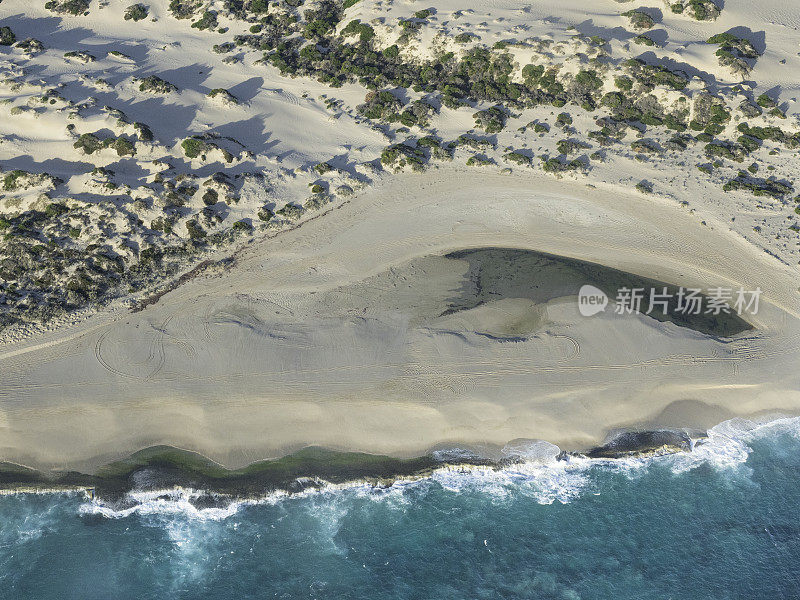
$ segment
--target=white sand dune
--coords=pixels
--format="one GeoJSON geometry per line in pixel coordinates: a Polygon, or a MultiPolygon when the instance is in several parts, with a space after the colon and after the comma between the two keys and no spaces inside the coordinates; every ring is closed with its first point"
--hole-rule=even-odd
{"type": "Polygon", "coordinates": [[[204,453],[228,466],[240,465],[310,444],[407,456],[444,444],[488,448],[519,438],[540,438],[574,449],[593,445],[616,427],[668,425],[700,426],[713,424],[714,417],[800,410],[798,291],[794,271],[726,231],[698,224],[685,210],[624,193],[536,177],[512,177],[446,169],[408,176],[360,194],[347,204],[297,228],[254,243],[239,253],[234,267],[187,282],[141,312],[104,311],[76,327],[0,349],[0,454],[9,459],[45,468],[90,467],[145,446],[166,442],[204,453]],[[572,301],[550,302],[540,315],[522,301],[488,306],[471,318],[425,319],[460,287],[466,268],[445,267],[439,256],[449,251],[482,246],[525,248],[580,258],[680,285],[760,288],[765,291],[754,329],[726,342],[644,317],[604,314],[584,319],[572,301]],[[534,332],[522,341],[498,341],[480,331],[519,327],[525,321],[534,332]]]}

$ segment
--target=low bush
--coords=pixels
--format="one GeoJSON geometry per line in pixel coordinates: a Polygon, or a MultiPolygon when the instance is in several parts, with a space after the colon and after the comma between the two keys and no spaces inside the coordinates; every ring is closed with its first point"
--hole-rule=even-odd
{"type": "Polygon", "coordinates": [[[150,75],[139,80],[139,91],[144,92],[158,94],[168,94],[177,91],[177,87],[155,75],[150,75]]]}
{"type": "Polygon", "coordinates": [[[70,14],[75,16],[83,14],[89,10],[90,0],[50,0],[44,4],[46,9],[59,14],[70,14]]]}
{"type": "Polygon", "coordinates": [[[16,37],[11,28],[7,26],[2,26],[4,27],[0,27],[0,45],[9,46],[16,42],[16,37]]]}
{"type": "Polygon", "coordinates": [[[90,155],[104,147],[102,141],[95,135],[91,133],[83,133],[73,145],[73,147],[80,150],[85,154],[90,155]]]}
{"type": "Polygon", "coordinates": [[[651,16],[644,12],[639,10],[630,10],[621,14],[630,20],[631,25],[636,29],[650,29],[655,25],[655,21],[651,16]]]}
{"type": "Polygon", "coordinates": [[[530,157],[515,151],[513,151],[504,155],[504,159],[508,161],[513,162],[517,164],[526,166],[530,165],[532,161],[530,157]]]}
{"type": "Polygon", "coordinates": [[[124,14],[124,20],[131,20],[137,22],[144,19],[148,16],[149,12],[149,8],[143,4],[137,3],[127,7],[124,14]]]}
{"type": "Polygon", "coordinates": [[[196,220],[190,220],[186,222],[186,228],[190,239],[195,240],[199,240],[205,238],[207,234],[206,233],[196,220]]]}
{"type": "Polygon", "coordinates": [[[770,179],[745,178],[743,172],[736,178],[728,181],[723,187],[723,191],[743,190],[751,192],[754,196],[767,196],[780,199],[793,192],[793,186],[770,179]]]}
{"type": "Polygon", "coordinates": [[[208,151],[208,144],[200,138],[193,137],[185,139],[181,142],[181,146],[184,152],[184,155],[190,158],[196,158],[202,155],[208,151]]]}
{"type": "Polygon", "coordinates": [[[482,129],[487,133],[498,133],[504,129],[507,118],[507,113],[502,106],[498,105],[474,113],[473,117],[478,128],[482,129]]]}
{"type": "Polygon", "coordinates": [[[191,24],[191,27],[196,29],[203,30],[214,29],[218,26],[217,13],[214,11],[207,11],[202,14],[201,18],[191,24]]]}

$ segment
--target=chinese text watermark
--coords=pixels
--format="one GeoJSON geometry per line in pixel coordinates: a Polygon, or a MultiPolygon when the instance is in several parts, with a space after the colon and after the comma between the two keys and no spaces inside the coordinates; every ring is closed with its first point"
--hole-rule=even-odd
{"type": "MultiPolygon", "coordinates": [[[[691,315],[750,314],[757,314],[762,290],[758,287],[754,290],[719,287],[707,288],[664,288],[622,287],[617,290],[614,302],[614,314],[641,314],[650,315],[654,313],[691,315]]],[[[609,303],[608,295],[594,286],[588,284],[581,287],[579,294],[579,311],[584,316],[591,316],[603,311],[609,303]]]]}

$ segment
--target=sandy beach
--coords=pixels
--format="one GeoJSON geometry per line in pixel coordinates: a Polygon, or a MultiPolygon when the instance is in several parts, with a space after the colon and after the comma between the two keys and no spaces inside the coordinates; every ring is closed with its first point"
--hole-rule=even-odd
{"type": "Polygon", "coordinates": [[[717,222],[702,224],[681,207],[617,190],[530,176],[506,176],[449,168],[391,179],[295,229],[253,241],[236,255],[233,265],[197,276],[137,313],[115,305],[74,326],[0,347],[0,451],[5,459],[42,469],[91,469],[145,447],[164,443],[199,452],[231,468],[314,445],[408,457],[444,447],[469,447],[493,454],[513,440],[544,439],[571,450],[594,446],[617,428],[670,426],[704,428],[734,416],[800,411],[797,365],[799,318],[796,273],[717,222]],[[640,315],[579,315],[575,297],[536,303],[521,293],[453,314],[442,314],[463,286],[469,263],[444,257],[448,252],[483,247],[526,249],[581,259],[680,286],[762,288],[760,312],[750,319],[755,328],[730,339],[718,339],[640,315]]]}
{"type": "Polygon", "coordinates": [[[800,13],[798,0],[561,0],[434,0],[0,0],[0,600],[60,600],[71,598],[238,600],[249,598],[595,600],[800,598],[800,13]]]}

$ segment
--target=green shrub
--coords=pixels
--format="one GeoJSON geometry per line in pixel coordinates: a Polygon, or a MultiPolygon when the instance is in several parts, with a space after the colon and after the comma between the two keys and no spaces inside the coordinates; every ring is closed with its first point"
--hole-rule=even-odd
{"type": "Polygon", "coordinates": [[[563,112],[557,116],[556,125],[563,127],[572,125],[573,119],[569,113],[563,112]]]}
{"type": "Polygon", "coordinates": [[[304,38],[311,40],[324,38],[326,34],[332,31],[336,23],[323,17],[318,19],[314,19],[308,22],[303,31],[304,38]]]}
{"type": "Polygon", "coordinates": [[[233,95],[225,88],[213,88],[207,95],[208,97],[213,98],[220,97],[226,102],[232,104],[238,104],[238,99],[233,95]]]}
{"type": "Polygon", "coordinates": [[[73,145],[74,148],[82,150],[85,154],[89,155],[99,150],[103,147],[103,144],[97,136],[91,133],[86,133],[81,135],[73,145]]]}
{"type": "Polygon", "coordinates": [[[212,51],[218,54],[228,53],[233,51],[236,47],[235,43],[230,42],[226,42],[221,44],[216,44],[212,47],[212,51]]]}
{"type": "Polygon", "coordinates": [[[296,219],[302,216],[305,211],[303,207],[293,204],[286,204],[280,209],[275,212],[275,214],[280,215],[288,219],[296,219]]]}
{"type": "Polygon", "coordinates": [[[28,174],[22,170],[14,170],[4,176],[3,183],[3,189],[6,191],[13,191],[17,189],[18,185],[18,180],[28,174]]]}
{"type": "Polygon", "coordinates": [[[142,92],[161,94],[168,94],[176,91],[177,87],[155,75],[150,75],[139,80],[139,90],[142,92]]]}
{"type": "Polygon", "coordinates": [[[742,163],[745,153],[744,149],[740,146],[732,144],[728,142],[714,142],[706,145],[704,151],[706,156],[710,158],[714,157],[718,157],[742,163]]]}
{"type": "Polygon", "coordinates": [[[205,238],[207,234],[199,224],[194,220],[188,220],[186,224],[187,231],[190,239],[197,240],[205,238]]]}
{"type": "Polygon", "coordinates": [[[118,156],[132,156],[136,154],[135,146],[133,142],[126,138],[127,137],[119,136],[110,146],[117,152],[118,156]]]}
{"type": "Polygon", "coordinates": [[[393,59],[399,57],[399,47],[395,44],[382,50],[382,54],[387,58],[393,59]]]}
{"type": "MultiPolygon", "coordinates": [[[[108,54],[115,57],[126,60],[130,61],[134,60],[130,56],[122,52],[115,50],[111,50],[108,54]]],[[[107,83],[106,79],[98,79],[97,82],[99,83],[103,82],[107,83]]]]}
{"type": "Polygon", "coordinates": [[[532,161],[530,157],[515,151],[513,151],[504,155],[504,159],[508,161],[513,162],[520,165],[530,165],[532,161]]]}
{"type": "Polygon", "coordinates": [[[406,109],[400,114],[400,121],[404,126],[409,127],[415,126],[424,127],[428,125],[430,116],[435,110],[433,106],[429,104],[424,100],[420,99],[415,101],[408,105],[406,109]]]}
{"type": "Polygon", "coordinates": [[[689,0],[685,7],[689,13],[695,20],[706,21],[716,19],[720,13],[719,7],[712,0],[689,0]]]}
{"type": "Polygon", "coordinates": [[[201,18],[191,24],[191,27],[201,30],[213,29],[217,27],[218,23],[217,17],[217,13],[214,11],[206,11],[202,14],[201,18]]]}
{"type": "Polygon", "coordinates": [[[370,26],[362,23],[358,20],[353,20],[340,32],[345,37],[353,35],[358,35],[361,42],[366,42],[373,38],[375,35],[374,29],[370,26]]]}
{"type": "Polygon", "coordinates": [[[203,203],[207,206],[211,206],[215,204],[219,201],[219,195],[217,191],[213,189],[207,189],[204,193],[202,197],[203,203]]]}
{"type": "Polygon", "coordinates": [[[675,90],[683,90],[688,84],[688,80],[685,74],[673,71],[661,65],[650,65],[639,59],[633,58],[624,63],[629,69],[632,77],[644,85],[649,87],[653,87],[657,85],[663,85],[671,88],[675,90]]]}
{"type": "Polygon", "coordinates": [[[582,162],[576,159],[568,162],[562,160],[558,158],[549,158],[542,155],[541,160],[543,170],[548,173],[559,173],[578,170],[584,168],[585,166],[582,162]]]}
{"type": "Polygon", "coordinates": [[[185,139],[180,143],[185,155],[189,158],[195,158],[204,154],[208,151],[208,146],[204,140],[194,137],[185,139]]]}
{"type": "Polygon", "coordinates": [[[248,222],[243,220],[239,220],[233,223],[232,227],[234,231],[251,231],[254,227],[248,222]]]}
{"type": "Polygon", "coordinates": [[[591,148],[588,144],[578,141],[565,139],[561,140],[557,143],[557,149],[560,154],[566,155],[570,155],[578,152],[581,150],[591,148]]]}
{"type": "Polygon", "coordinates": [[[193,17],[197,10],[201,7],[202,3],[200,0],[171,0],[169,7],[170,11],[176,19],[187,19],[193,17]]]}
{"type": "Polygon", "coordinates": [[[579,84],[593,90],[601,89],[603,82],[594,70],[580,70],[575,77],[575,81],[579,84]]]}
{"type": "Polygon", "coordinates": [[[456,146],[466,146],[475,150],[479,150],[487,148],[493,148],[494,146],[493,142],[489,139],[477,138],[467,134],[462,134],[453,144],[456,146]]]}
{"type": "Polygon", "coordinates": [[[522,75],[527,85],[532,86],[538,83],[545,71],[544,66],[538,65],[530,64],[525,66],[522,70],[522,75]]]}
{"type": "Polygon", "coordinates": [[[479,37],[474,34],[469,32],[465,32],[457,35],[454,39],[455,42],[461,44],[465,44],[469,43],[473,40],[479,37]]]}
{"type": "Polygon", "coordinates": [[[634,43],[647,46],[652,47],[656,45],[655,41],[651,39],[651,38],[644,34],[640,34],[633,39],[634,43]]]}
{"type": "Polygon", "coordinates": [[[149,13],[149,8],[142,4],[139,3],[128,6],[124,14],[124,20],[131,20],[135,22],[145,19],[149,13]]]}
{"type": "MultiPolygon", "coordinates": [[[[711,36],[706,43],[719,45],[722,51],[735,54],[741,57],[753,59],[758,58],[759,54],[753,45],[749,40],[738,37],[730,33],[724,33],[711,36]]],[[[718,56],[721,56],[718,51],[718,56]]]]}
{"type": "Polygon", "coordinates": [[[152,141],[154,138],[153,134],[149,127],[145,124],[137,122],[133,123],[134,128],[137,132],[138,136],[141,141],[152,141]]]}
{"type": "Polygon", "coordinates": [[[743,190],[751,192],[754,196],[767,196],[782,200],[784,196],[793,192],[793,187],[789,185],[770,179],[744,178],[741,173],[740,176],[725,183],[723,187],[723,191],[743,190]]]}
{"type": "Polygon", "coordinates": [[[388,166],[394,166],[400,168],[410,165],[413,170],[423,170],[425,154],[420,148],[416,148],[404,143],[399,143],[388,147],[381,153],[381,164],[388,166]]]}
{"type": "Polygon", "coordinates": [[[633,86],[633,81],[630,77],[624,76],[615,77],[615,83],[616,87],[622,90],[626,91],[630,91],[633,86]]]}
{"type": "Polygon", "coordinates": [[[72,58],[86,64],[93,62],[96,60],[95,56],[87,52],[83,51],[69,51],[64,53],[64,58],[72,58]]]}
{"type": "Polygon", "coordinates": [[[749,153],[757,150],[761,146],[760,141],[748,135],[743,135],[738,138],[737,142],[749,153]]]}
{"type": "Polygon", "coordinates": [[[15,43],[16,37],[11,28],[7,26],[2,26],[4,27],[0,27],[0,45],[9,46],[15,43]]]}
{"type": "Polygon", "coordinates": [[[45,8],[53,12],[61,14],[70,14],[75,16],[83,14],[88,10],[90,4],[89,0],[51,0],[45,3],[45,8]]]}
{"type": "Polygon", "coordinates": [[[623,16],[628,17],[632,26],[637,29],[650,29],[656,24],[652,17],[643,11],[637,10],[630,10],[621,14],[623,16]]]}
{"type": "Polygon", "coordinates": [[[666,114],[663,120],[664,125],[669,129],[676,131],[682,132],[687,129],[687,125],[676,116],[672,114],[666,114]]]}
{"type": "Polygon", "coordinates": [[[403,105],[394,95],[387,91],[373,91],[366,95],[365,102],[357,107],[358,111],[367,118],[375,120],[379,119],[391,122],[397,122],[400,118],[399,110],[403,105]]]}
{"type": "Polygon", "coordinates": [[[482,129],[487,133],[496,133],[502,131],[505,126],[507,114],[504,108],[500,104],[487,109],[479,111],[473,114],[476,126],[482,129]]]}
{"type": "Polygon", "coordinates": [[[62,203],[51,203],[46,207],[45,211],[45,215],[50,218],[54,218],[60,216],[69,211],[68,207],[62,203]]]}
{"type": "Polygon", "coordinates": [[[756,101],[759,106],[763,108],[772,108],[777,106],[777,102],[766,94],[761,94],[756,101]]]}
{"type": "Polygon", "coordinates": [[[655,145],[655,143],[649,140],[637,140],[631,143],[631,148],[636,152],[647,154],[655,154],[660,153],[660,149],[655,145]]]}
{"type": "Polygon", "coordinates": [[[472,155],[466,162],[466,166],[488,166],[494,164],[493,160],[487,157],[479,155],[472,155]]]}

